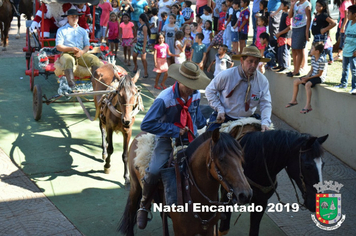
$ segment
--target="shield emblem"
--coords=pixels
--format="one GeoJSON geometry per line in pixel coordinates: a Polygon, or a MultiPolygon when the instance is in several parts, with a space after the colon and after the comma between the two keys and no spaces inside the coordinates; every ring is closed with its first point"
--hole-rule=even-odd
{"type": "Polygon", "coordinates": [[[342,215],[341,214],[341,194],[316,194],[316,217],[318,221],[324,224],[334,224],[338,221],[339,221],[342,215]]]}

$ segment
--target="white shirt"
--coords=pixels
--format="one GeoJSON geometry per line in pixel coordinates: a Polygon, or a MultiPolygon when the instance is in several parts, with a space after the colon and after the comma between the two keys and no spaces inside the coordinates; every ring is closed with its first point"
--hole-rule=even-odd
{"type": "Polygon", "coordinates": [[[272,112],[271,97],[269,89],[269,83],[266,77],[257,70],[254,77],[250,82],[251,83],[250,98],[250,106],[248,111],[245,111],[245,105],[244,101],[248,85],[247,80],[241,77],[238,68],[241,66],[237,66],[220,72],[211,82],[207,87],[205,91],[208,102],[213,109],[219,113],[224,113],[232,118],[237,119],[243,117],[249,117],[255,113],[258,105],[260,106],[262,125],[267,125],[268,127],[271,123],[271,114],[272,112]],[[230,98],[225,97],[235,88],[235,90],[230,98]],[[238,86],[234,87],[238,84],[238,86]]]}

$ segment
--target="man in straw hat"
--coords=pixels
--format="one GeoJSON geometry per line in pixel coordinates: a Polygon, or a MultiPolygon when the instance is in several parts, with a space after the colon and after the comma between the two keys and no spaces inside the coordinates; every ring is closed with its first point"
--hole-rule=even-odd
{"type": "Polygon", "coordinates": [[[254,114],[258,105],[260,106],[261,116],[262,131],[268,130],[271,123],[271,111],[272,113],[271,99],[268,80],[263,74],[256,70],[258,66],[259,62],[267,62],[271,59],[263,58],[262,57],[257,47],[253,46],[248,46],[243,49],[242,54],[231,57],[235,60],[240,59],[241,65],[226,70],[219,73],[206,88],[205,92],[210,105],[215,111],[210,118],[210,122],[217,121],[211,124],[208,130],[213,130],[220,127],[222,123],[246,117],[257,116],[257,114],[254,114]]]}
{"type": "Polygon", "coordinates": [[[160,172],[164,167],[172,150],[171,138],[178,138],[182,136],[183,141],[187,141],[191,142],[194,138],[192,134],[197,135],[197,129],[203,128],[206,124],[206,120],[199,107],[201,95],[198,89],[204,89],[209,84],[210,80],[196,64],[191,62],[185,62],[180,65],[176,64],[171,65],[168,70],[168,75],[178,81],[172,86],[162,91],[155,100],[141,123],[141,130],[156,135],[155,145],[152,157],[143,180],[142,178],[143,187],[140,208],[137,214],[137,224],[140,229],[144,229],[147,224],[147,216],[150,209],[151,201],[160,177],[160,172]]]}
{"type": "Polygon", "coordinates": [[[58,51],[62,52],[61,59],[65,61],[64,68],[64,72],[69,86],[73,89],[75,88],[73,69],[76,63],[76,59],[78,60],[78,64],[85,67],[91,67],[93,73],[99,66],[103,65],[99,58],[92,54],[87,53],[90,46],[88,34],[85,29],[84,29],[78,25],[79,16],[84,14],[78,12],[76,9],[69,9],[66,15],[61,15],[68,18],[68,23],[59,29],[57,33],[56,42],[56,47],[58,51]]]}

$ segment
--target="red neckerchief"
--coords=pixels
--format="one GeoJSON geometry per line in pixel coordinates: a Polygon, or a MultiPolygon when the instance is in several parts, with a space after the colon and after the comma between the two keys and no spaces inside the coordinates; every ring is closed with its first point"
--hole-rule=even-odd
{"type": "MultiPolygon", "coordinates": [[[[180,116],[180,123],[176,122],[175,121],[174,125],[182,129],[184,129],[187,125],[190,130],[190,131],[194,132],[193,124],[191,116],[188,110],[188,109],[192,102],[192,96],[184,105],[184,102],[178,96],[176,99],[181,106],[182,108],[180,116]]],[[[188,132],[188,138],[189,142],[191,142],[195,139],[194,138],[191,132],[188,132]]],[[[175,83],[172,87],[174,92],[175,87],[175,83]]]]}

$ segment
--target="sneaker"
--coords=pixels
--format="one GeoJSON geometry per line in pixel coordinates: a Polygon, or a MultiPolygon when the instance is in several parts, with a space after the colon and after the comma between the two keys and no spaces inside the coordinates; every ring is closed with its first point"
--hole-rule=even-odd
{"type": "Polygon", "coordinates": [[[352,95],[356,95],[356,88],[355,88],[351,90],[350,93],[352,95]]]}
{"type": "Polygon", "coordinates": [[[273,71],[276,71],[281,69],[283,67],[279,66],[276,66],[270,69],[273,71]]]}
{"type": "Polygon", "coordinates": [[[336,88],[341,88],[339,89],[347,88],[347,85],[341,84],[334,86],[336,88]]]}
{"type": "Polygon", "coordinates": [[[284,73],[288,71],[290,69],[282,67],[280,69],[275,72],[280,73],[284,73]]]}

